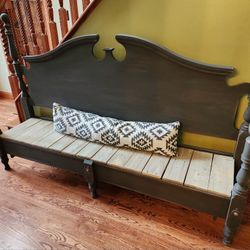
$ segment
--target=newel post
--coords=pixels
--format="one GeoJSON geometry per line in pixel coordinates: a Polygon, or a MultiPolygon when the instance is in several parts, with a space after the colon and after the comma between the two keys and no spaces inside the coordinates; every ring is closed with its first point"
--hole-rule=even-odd
{"type": "Polygon", "coordinates": [[[8,16],[6,13],[2,13],[4,14],[1,14],[0,18],[4,25],[4,32],[6,36],[8,41],[9,53],[13,61],[13,65],[15,73],[18,79],[19,88],[21,89],[21,102],[23,110],[25,115],[25,119],[27,119],[34,116],[34,112],[33,109],[27,89],[27,87],[23,79],[23,72],[19,59],[17,50],[15,46],[13,35],[11,28],[10,21],[8,16]]]}
{"type": "Polygon", "coordinates": [[[250,93],[248,96],[248,105],[244,113],[244,121],[241,126],[239,132],[236,146],[234,154],[234,156],[236,168],[235,169],[237,173],[240,168],[241,164],[241,154],[242,154],[245,143],[245,139],[250,135],[249,127],[250,121],[250,93]]]}

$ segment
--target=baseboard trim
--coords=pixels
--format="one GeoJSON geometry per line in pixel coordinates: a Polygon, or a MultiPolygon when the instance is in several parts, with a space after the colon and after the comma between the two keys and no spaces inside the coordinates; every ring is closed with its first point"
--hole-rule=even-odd
{"type": "Polygon", "coordinates": [[[0,91],[0,98],[5,99],[13,99],[12,93],[3,91],[0,91]]]}

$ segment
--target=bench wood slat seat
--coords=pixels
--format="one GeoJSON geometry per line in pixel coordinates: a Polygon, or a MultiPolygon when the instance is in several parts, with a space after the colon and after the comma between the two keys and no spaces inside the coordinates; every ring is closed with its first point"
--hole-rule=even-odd
{"type": "Polygon", "coordinates": [[[234,161],[232,157],[198,151],[186,148],[179,148],[177,156],[172,158],[156,154],[128,149],[109,146],[83,140],[67,135],[63,135],[58,133],[53,130],[53,122],[40,119],[31,118],[14,128],[7,131],[0,136],[4,139],[14,141],[22,141],[23,144],[32,145],[49,150],[56,151],[82,159],[90,159],[96,162],[102,163],[109,167],[118,168],[124,171],[130,171],[137,174],[159,179],[162,181],[172,181],[182,185],[190,186],[195,189],[201,189],[211,193],[215,193],[222,196],[229,197],[233,186],[234,168],[234,161]],[[15,136],[17,131],[23,136],[15,136]],[[51,143],[44,144],[45,141],[49,141],[51,143]]]}

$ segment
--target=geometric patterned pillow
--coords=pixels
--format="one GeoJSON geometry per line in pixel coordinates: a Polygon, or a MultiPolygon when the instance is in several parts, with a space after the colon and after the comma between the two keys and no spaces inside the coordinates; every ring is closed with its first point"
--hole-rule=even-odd
{"type": "Polygon", "coordinates": [[[62,106],[54,102],[53,107],[53,112],[54,130],[58,132],[74,136],[89,141],[101,143],[114,146],[132,148],[138,150],[148,151],[169,156],[175,156],[177,151],[177,147],[178,131],[180,126],[180,122],[164,123],[143,122],[131,121],[124,121],[108,117],[104,117],[91,113],[80,111],[67,107],[62,106]]]}

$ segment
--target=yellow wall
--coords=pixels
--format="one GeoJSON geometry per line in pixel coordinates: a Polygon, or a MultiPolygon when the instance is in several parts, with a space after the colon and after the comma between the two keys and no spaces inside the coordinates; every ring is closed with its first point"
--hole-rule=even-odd
{"type": "MultiPolygon", "coordinates": [[[[103,0],[94,12],[75,34],[75,36],[92,33],[99,33],[101,38],[95,49],[97,55],[102,56],[101,49],[105,47],[117,47],[116,57],[121,57],[123,53],[123,49],[114,39],[115,34],[120,33],[131,34],[146,38],[169,48],[182,55],[208,63],[235,66],[238,71],[237,77],[231,78],[229,84],[238,84],[242,82],[250,81],[250,0],[103,0]]],[[[234,141],[223,140],[188,134],[184,136],[184,140],[196,145],[196,144],[210,148],[215,148],[225,151],[232,151],[234,146],[234,141]]],[[[246,97],[243,101],[243,106],[246,106],[246,97]]],[[[242,117],[242,112],[243,108],[241,108],[241,114],[238,116],[242,117]]]]}

